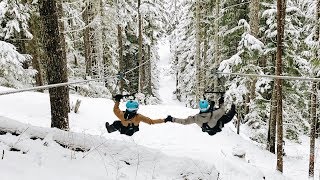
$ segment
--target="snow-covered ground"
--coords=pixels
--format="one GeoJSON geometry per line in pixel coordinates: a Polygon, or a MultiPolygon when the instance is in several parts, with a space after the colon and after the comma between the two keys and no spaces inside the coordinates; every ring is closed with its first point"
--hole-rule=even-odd
{"type": "Polygon", "coordinates": [[[175,91],[175,87],[176,83],[174,75],[172,75],[173,69],[172,71],[171,65],[169,61],[170,57],[170,52],[169,43],[167,40],[163,40],[165,41],[160,42],[159,47],[160,60],[158,66],[160,70],[160,76],[159,74],[160,80],[159,78],[160,83],[159,94],[161,98],[163,106],[164,105],[182,105],[184,104],[180,102],[175,99],[174,96],[173,92],[175,91]]]}
{"type": "MultiPolygon", "coordinates": [[[[19,129],[21,136],[0,133],[0,174],[0,180],[66,179],[70,180],[131,179],[143,180],[156,179],[162,179],[171,180],[175,179],[232,180],[253,180],[266,179],[275,180],[290,179],[297,180],[308,179],[309,141],[307,137],[302,138],[302,144],[297,144],[287,141],[285,147],[286,156],[284,158],[284,175],[279,174],[276,170],[276,156],[270,153],[255,143],[251,141],[243,134],[237,135],[231,122],[222,131],[214,136],[210,136],[202,132],[198,126],[194,125],[185,126],[171,123],[152,125],[140,123],[140,131],[130,137],[121,135],[117,132],[110,134],[106,132],[104,125],[105,121],[113,122],[116,118],[112,110],[114,104],[112,100],[100,98],[88,98],[74,95],[70,97],[73,103],[78,99],[82,100],[78,114],[71,112],[69,116],[70,124],[70,132],[65,132],[55,129],[50,129],[50,110],[49,97],[47,93],[25,92],[23,93],[0,96],[0,128],[13,128],[19,129]],[[91,150],[87,152],[77,152],[61,147],[55,139],[59,139],[72,145],[77,145],[91,150]],[[246,153],[245,158],[238,158],[232,154],[242,152],[246,153]],[[36,133],[44,138],[32,140],[36,133]],[[8,151],[13,148],[21,150],[22,151],[8,151]]],[[[155,105],[141,106],[138,112],[151,118],[164,118],[169,114],[175,117],[185,117],[196,114],[198,110],[187,108],[173,99],[172,92],[174,88],[174,79],[168,73],[168,63],[160,64],[162,68],[160,95],[163,101],[162,105],[155,105]]],[[[316,171],[315,180],[319,178],[319,164],[316,160],[316,171]]],[[[0,87],[0,91],[10,90],[8,88],[0,87]]],[[[124,109],[124,102],[119,108],[124,109]]],[[[318,150],[315,157],[318,161],[318,150]]]]}

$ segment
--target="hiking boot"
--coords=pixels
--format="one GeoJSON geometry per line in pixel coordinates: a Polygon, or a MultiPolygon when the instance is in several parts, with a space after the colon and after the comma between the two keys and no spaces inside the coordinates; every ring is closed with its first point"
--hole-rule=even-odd
{"type": "Polygon", "coordinates": [[[116,131],[116,130],[113,125],[110,125],[107,121],[105,124],[106,130],[107,128],[108,133],[112,133],[112,132],[116,131]]]}

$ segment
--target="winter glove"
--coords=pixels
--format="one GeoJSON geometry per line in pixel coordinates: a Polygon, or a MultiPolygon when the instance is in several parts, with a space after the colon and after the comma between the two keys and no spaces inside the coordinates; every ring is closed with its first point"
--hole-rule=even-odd
{"type": "Polygon", "coordinates": [[[222,97],[224,96],[220,97],[218,101],[219,105],[223,104],[224,102],[224,97],[222,97]]]}
{"type": "Polygon", "coordinates": [[[231,111],[235,111],[235,104],[232,104],[231,107],[231,111]]]}
{"type": "Polygon", "coordinates": [[[173,119],[171,115],[168,115],[164,120],[165,123],[169,121],[172,122],[172,118],[173,119]]]}
{"type": "Polygon", "coordinates": [[[120,101],[123,97],[123,95],[119,94],[118,94],[114,96],[115,101],[120,102],[120,101]]]}
{"type": "Polygon", "coordinates": [[[235,104],[232,104],[231,107],[230,111],[232,114],[230,115],[234,116],[236,113],[237,115],[236,108],[235,104]]]}

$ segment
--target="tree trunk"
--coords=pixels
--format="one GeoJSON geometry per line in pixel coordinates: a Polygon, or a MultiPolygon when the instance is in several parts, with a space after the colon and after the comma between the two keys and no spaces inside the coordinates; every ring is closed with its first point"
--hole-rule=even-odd
{"type": "MultiPolygon", "coordinates": [[[[27,50],[32,56],[32,66],[36,71],[37,69],[37,73],[35,77],[36,82],[36,86],[40,86],[44,85],[43,74],[43,68],[40,59],[44,57],[41,53],[41,49],[43,48],[41,45],[41,36],[40,31],[41,33],[42,28],[39,21],[40,21],[39,17],[34,12],[31,16],[30,21],[30,25],[31,33],[33,34],[33,38],[28,42],[27,46],[27,50]]],[[[43,88],[42,90],[37,90],[40,92],[44,92],[43,88]]]]}
{"type": "MultiPolygon", "coordinates": [[[[215,14],[212,15],[216,17],[214,21],[214,60],[213,65],[214,63],[214,68],[216,69],[219,67],[220,63],[220,42],[219,33],[220,25],[219,27],[220,21],[219,22],[220,10],[220,0],[215,0],[215,14]]],[[[215,75],[213,84],[214,90],[215,91],[220,91],[219,86],[220,88],[220,85],[218,81],[218,77],[216,76],[215,75]]],[[[215,94],[215,99],[219,98],[216,95],[215,94]]],[[[211,2],[213,3],[214,0],[211,2]]]]}
{"type": "Polygon", "coordinates": [[[200,88],[201,84],[201,74],[200,49],[200,43],[201,39],[200,34],[200,0],[197,0],[196,3],[196,52],[195,56],[196,66],[196,102],[198,102],[201,96],[201,92],[200,88]]]}
{"type": "Polygon", "coordinates": [[[145,78],[146,84],[146,90],[147,94],[152,95],[152,85],[151,78],[152,80],[151,64],[151,46],[149,45],[147,45],[147,52],[146,56],[148,63],[146,65],[146,74],[145,78]]]}
{"type": "MultiPolygon", "coordinates": [[[[209,37],[208,34],[209,27],[205,22],[204,26],[206,27],[204,27],[203,38],[202,36],[204,43],[203,58],[203,62],[205,67],[210,64],[209,63],[207,56],[208,58],[208,48],[209,50],[208,37],[209,37]]],[[[204,68],[204,74],[201,75],[205,76],[203,78],[203,88],[205,91],[206,87],[204,86],[207,86],[209,82],[208,83],[208,78],[206,77],[209,77],[208,71],[206,69],[208,68],[204,68]]],[[[206,16],[209,16],[208,10],[206,10],[206,16]]]]}
{"type": "MultiPolygon", "coordinates": [[[[251,32],[250,32],[254,37],[258,39],[259,27],[259,12],[260,0],[251,0],[249,7],[250,9],[249,15],[250,21],[250,28],[251,32]]],[[[256,86],[257,78],[253,78],[253,81],[251,82],[250,93],[250,99],[255,99],[255,90],[256,86]]],[[[252,63],[255,65],[258,65],[258,59],[252,59],[252,63]]]]}
{"type": "Polygon", "coordinates": [[[93,47],[94,50],[92,56],[92,63],[94,75],[95,75],[100,78],[103,77],[103,40],[102,42],[103,35],[102,28],[101,5],[101,0],[95,0],[93,4],[92,12],[95,23],[94,22],[93,27],[90,28],[91,36],[93,36],[91,43],[93,47]]]}
{"type": "MultiPolygon", "coordinates": [[[[176,82],[176,86],[174,87],[176,87],[175,94],[178,100],[180,100],[180,89],[178,88],[180,83],[179,80],[179,73],[180,69],[177,67],[179,67],[178,64],[179,64],[177,43],[177,33],[178,32],[174,31],[175,35],[174,33],[175,40],[174,47],[175,45],[174,50],[174,64],[176,68],[175,78],[176,82]]],[[[177,5],[177,1],[179,0],[173,0],[175,1],[174,4],[175,8],[174,6],[175,11],[174,12],[175,21],[174,23],[176,28],[178,23],[177,10],[178,12],[177,5]]]]}
{"type": "MultiPolygon", "coordinates": [[[[317,9],[316,7],[317,13],[316,11],[317,15],[317,30],[316,34],[318,39],[317,38],[318,42],[318,48],[316,54],[317,52],[317,58],[319,62],[320,54],[319,48],[320,44],[320,37],[319,39],[320,33],[320,0],[318,0],[317,3],[317,9]]],[[[317,124],[316,129],[317,127],[316,133],[317,131],[316,135],[316,138],[318,138],[320,134],[320,118],[318,118],[317,124]]],[[[320,90],[320,85],[318,81],[317,86],[317,90],[320,90]]],[[[319,109],[319,104],[318,107],[319,109]]],[[[320,174],[319,177],[320,179],[320,174]]]]}
{"type": "MultiPolygon", "coordinates": [[[[311,99],[311,110],[310,121],[311,125],[310,138],[310,148],[309,167],[309,177],[314,177],[314,172],[315,154],[315,142],[316,134],[317,114],[317,82],[312,82],[311,99]]],[[[317,0],[317,8],[315,14],[316,12],[316,21],[317,19],[316,29],[314,37],[314,41],[318,43],[319,46],[319,38],[320,26],[319,22],[320,14],[320,0],[317,0]]],[[[314,54],[316,59],[319,61],[319,56],[318,52],[319,52],[318,48],[316,48],[314,54]]]]}
{"type": "Polygon", "coordinates": [[[139,94],[140,93],[143,91],[144,79],[143,80],[144,74],[144,65],[142,65],[143,63],[143,57],[142,36],[142,20],[140,8],[141,2],[141,0],[138,0],[138,28],[139,34],[138,41],[139,45],[138,50],[139,70],[138,90],[139,94]]]}
{"type": "MultiPolygon", "coordinates": [[[[59,29],[57,4],[56,0],[44,0],[39,2],[40,16],[42,17],[44,32],[44,41],[46,53],[48,58],[47,73],[48,80],[48,84],[52,84],[68,82],[67,73],[67,64],[66,59],[63,58],[65,53],[63,50],[63,40],[62,42],[59,29]]],[[[69,110],[69,91],[67,86],[63,86],[49,89],[50,100],[51,106],[51,127],[55,127],[61,129],[68,130],[69,128],[68,114],[69,110]]]]}
{"type": "MultiPolygon", "coordinates": [[[[100,15],[101,21],[100,19],[101,31],[101,38],[100,42],[103,43],[99,46],[101,46],[102,58],[102,67],[101,76],[106,77],[107,77],[114,74],[111,70],[111,69],[113,66],[113,64],[111,56],[112,56],[110,50],[111,52],[110,47],[105,45],[103,40],[101,40],[105,37],[103,32],[107,32],[107,28],[108,24],[104,20],[106,17],[105,10],[104,8],[107,2],[100,0],[99,1],[99,7],[100,15]]],[[[116,89],[113,88],[113,84],[112,86],[106,78],[104,81],[104,87],[105,87],[111,90],[111,91],[114,95],[116,89]]]]}
{"type": "MultiPolygon", "coordinates": [[[[241,113],[237,113],[237,121],[236,126],[237,130],[237,134],[240,134],[240,125],[242,120],[242,116],[241,113]]],[[[240,106],[237,108],[239,112],[240,110],[241,112],[241,106],[240,106]]]]}
{"type": "Polygon", "coordinates": [[[317,87],[317,82],[312,82],[311,100],[311,109],[310,122],[311,126],[310,135],[310,149],[309,166],[309,177],[314,177],[314,173],[315,153],[315,143],[316,125],[316,120],[317,122],[316,114],[317,96],[317,92],[316,85],[317,87]]]}
{"type": "MultiPolygon", "coordinates": [[[[86,68],[86,76],[92,76],[92,64],[90,56],[91,56],[90,53],[92,52],[90,42],[89,27],[86,27],[83,32],[84,46],[84,52],[86,68]]],[[[85,9],[82,15],[84,21],[86,26],[89,24],[90,20],[88,12],[89,5],[88,4],[84,7],[85,9]]]]}
{"type": "Polygon", "coordinates": [[[276,84],[274,83],[273,87],[271,103],[271,107],[269,123],[268,136],[268,141],[267,148],[271,153],[275,154],[275,150],[276,134],[276,125],[277,107],[277,98],[276,94],[277,90],[276,84]]]}
{"type": "MultiPolygon", "coordinates": [[[[283,124],[282,99],[282,80],[280,79],[276,79],[277,89],[277,142],[277,170],[281,172],[283,172],[283,124]]],[[[278,0],[277,3],[277,52],[276,75],[281,76],[282,74],[282,53],[283,49],[284,33],[285,17],[286,1],[284,0],[278,0]]]]}
{"type": "MultiPolygon", "coordinates": [[[[68,82],[68,78],[67,61],[67,45],[65,39],[65,32],[64,34],[65,29],[64,25],[64,21],[58,19],[62,19],[63,15],[63,10],[62,1],[60,0],[58,1],[57,2],[57,6],[58,20],[59,34],[60,40],[62,51],[63,52],[62,55],[63,60],[66,62],[66,78],[68,82]]],[[[68,112],[70,112],[71,108],[70,107],[70,103],[68,99],[67,104],[68,108],[68,112]]],[[[68,98],[69,100],[69,96],[68,94],[68,98]]]]}
{"type": "MultiPolygon", "coordinates": [[[[17,45],[18,51],[22,54],[26,54],[26,43],[24,39],[25,39],[23,31],[20,31],[17,36],[18,39],[19,37],[19,40],[15,40],[17,45]]],[[[24,69],[28,69],[30,65],[29,62],[30,61],[24,61],[23,63],[22,61],[22,66],[24,69]]],[[[20,28],[22,28],[22,26],[20,23],[20,28]]]]}
{"type": "Polygon", "coordinates": [[[83,18],[86,26],[87,26],[84,30],[84,38],[85,54],[86,68],[86,72],[87,76],[91,76],[95,75],[96,76],[101,77],[102,73],[103,55],[102,31],[101,26],[101,3],[99,0],[91,1],[87,0],[89,1],[86,1],[86,8],[83,14],[83,18]]]}
{"type": "MultiPolygon", "coordinates": [[[[118,45],[119,61],[119,69],[120,73],[123,73],[125,71],[125,67],[124,67],[125,65],[123,55],[123,51],[122,34],[122,29],[120,25],[118,23],[117,27],[118,35],[118,45]]],[[[124,82],[121,78],[119,81],[120,84],[119,87],[121,93],[123,92],[124,88],[124,82]]]]}
{"type": "Polygon", "coordinates": [[[152,71],[151,54],[151,46],[155,45],[154,44],[153,33],[153,31],[151,31],[150,36],[149,34],[151,41],[151,45],[148,45],[147,48],[147,58],[146,60],[148,61],[146,69],[146,74],[147,88],[147,92],[148,94],[153,96],[152,87],[152,71]]]}
{"type": "MultiPolygon", "coordinates": [[[[249,108],[250,98],[249,94],[246,94],[245,97],[245,101],[244,114],[248,114],[249,112],[249,108]]],[[[247,83],[246,86],[248,87],[250,84],[251,83],[247,83]]]]}
{"type": "MultiPolygon", "coordinates": [[[[66,52],[67,52],[66,43],[64,35],[65,28],[64,27],[64,21],[62,20],[58,20],[59,33],[60,39],[61,44],[62,52],[65,52],[61,55],[63,55],[62,57],[67,63],[66,52]]],[[[62,2],[63,1],[59,0],[55,2],[57,2],[57,8],[58,18],[61,19],[62,19],[63,15],[63,9],[62,2]]]]}
{"type": "Polygon", "coordinates": [[[85,18],[84,18],[86,26],[84,34],[85,36],[84,38],[86,42],[84,43],[88,43],[86,47],[84,48],[88,48],[87,51],[86,61],[88,69],[87,70],[89,76],[96,76],[100,78],[103,73],[102,72],[101,67],[102,69],[103,55],[102,30],[101,27],[101,15],[100,4],[101,4],[99,0],[94,0],[96,1],[87,1],[87,8],[85,12],[84,13],[85,18]]]}

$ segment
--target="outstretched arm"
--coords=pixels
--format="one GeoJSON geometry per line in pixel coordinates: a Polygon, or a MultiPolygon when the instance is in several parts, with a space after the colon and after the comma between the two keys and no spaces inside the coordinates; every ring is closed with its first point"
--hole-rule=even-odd
{"type": "Polygon", "coordinates": [[[155,124],[163,123],[164,121],[164,119],[160,119],[152,120],[151,118],[144,116],[140,114],[138,114],[138,118],[141,119],[139,120],[150,125],[155,124]]]}
{"type": "Polygon", "coordinates": [[[172,122],[178,123],[181,124],[186,125],[190,124],[195,123],[196,120],[194,119],[196,119],[195,116],[190,116],[184,119],[176,118],[172,118],[172,122]]]}
{"type": "Polygon", "coordinates": [[[119,101],[115,101],[115,102],[113,110],[114,114],[121,120],[122,120],[124,115],[123,116],[123,112],[120,110],[119,106],[120,102],[119,101]]]}

